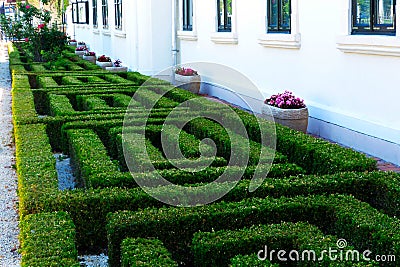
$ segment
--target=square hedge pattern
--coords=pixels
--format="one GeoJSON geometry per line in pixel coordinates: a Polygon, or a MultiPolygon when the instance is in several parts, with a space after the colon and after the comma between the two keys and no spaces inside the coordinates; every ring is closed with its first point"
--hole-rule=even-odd
{"type": "MultiPolygon", "coordinates": [[[[380,266],[373,256],[378,255],[398,256],[400,252],[400,213],[399,174],[376,171],[376,162],[362,154],[309,136],[276,124],[277,148],[273,164],[263,184],[255,192],[249,192],[248,188],[257,166],[269,168],[260,157],[263,147],[260,143],[260,127],[269,124],[244,111],[234,109],[246,129],[249,140],[239,136],[237,142],[250,145],[249,162],[245,168],[237,166],[229,169],[233,174],[243,172],[242,180],[220,200],[210,205],[188,208],[167,206],[148,195],[137,184],[138,179],[150,186],[157,184],[156,170],[170,181],[180,185],[197,186],[213,181],[226,170],[230,155],[226,133],[241,135],[233,129],[223,129],[217,122],[204,118],[189,121],[179,135],[179,147],[186,158],[198,158],[200,139],[211,138],[215,142],[217,153],[210,166],[199,172],[176,169],[164,155],[160,142],[161,131],[168,137],[180,131],[174,124],[162,127],[163,122],[173,109],[180,114],[204,110],[224,121],[234,121],[238,118],[220,112],[220,105],[156,79],[150,80],[145,89],[135,94],[148,77],[136,72],[111,74],[77,57],[69,50],[64,52],[63,58],[52,66],[26,61],[22,53],[10,43],[9,50],[12,76],[13,116],[21,223],[21,247],[23,266],[78,266],[77,253],[95,253],[108,248],[110,266],[281,266],[276,258],[263,261],[257,260],[257,252],[267,244],[286,251],[314,249],[318,252],[329,247],[337,248],[336,241],[341,238],[347,239],[349,249],[372,250],[372,261],[353,262],[324,260],[292,262],[290,266],[367,266],[380,266]],[[73,190],[59,191],[53,151],[61,151],[70,156],[79,187],[73,190]],[[130,174],[123,155],[122,128],[128,106],[131,119],[129,127],[133,139],[125,145],[138,172],[130,174]],[[154,100],[167,91],[151,111],[146,127],[145,143],[153,170],[143,159],[142,150],[134,138],[140,139],[143,128],[140,123],[154,100]],[[198,97],[200,106],[191,110],[179,104],[198,97]]],[[[224,191],[229,183],[217,183],[210,192],[200,192],[198,198],[224,191]]],[[[397,265],[388,257],[385,266],[397,265]]],[[[212,151],[205,144],[201,151],[212,151]]],[[[174,119],[178,125],[182,119],[178,116],[174,119]]]]}

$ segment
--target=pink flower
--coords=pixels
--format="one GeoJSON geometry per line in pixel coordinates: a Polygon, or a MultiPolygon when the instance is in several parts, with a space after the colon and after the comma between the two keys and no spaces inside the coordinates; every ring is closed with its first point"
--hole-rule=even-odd
{"type": "Polygon", "coordinates": [[[25,39],[24,37],[25,42],[28,42],[29,40],[30,39],[26,37],[25,39]]]}
{"type": "Polygon", "coordinates": [[[26,9],[29,9],[30,7],[30,5],[26,5],[26,9]]]}
{"type": "Polygon", "coordinates": [[[39,24],[38,27],[38,29],[41,29],[45,27],[45,24],[39,24]]]}

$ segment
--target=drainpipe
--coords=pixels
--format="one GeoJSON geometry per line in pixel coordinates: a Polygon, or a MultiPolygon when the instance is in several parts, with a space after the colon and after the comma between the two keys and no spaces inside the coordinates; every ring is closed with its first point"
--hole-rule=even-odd
{"type": "Polygon", "coordinates": [[[179,6],[178,0],[171,0],[172,2],[172,53],[172,62],[173,68],[171,68],[171,83],[175,85],[175,74],[174,70],[178,64],[178,55],[179,51],[178,46],[177,31],[177,27],[179,24],[177,23],[179,14],[178,10],[179,6]]]}

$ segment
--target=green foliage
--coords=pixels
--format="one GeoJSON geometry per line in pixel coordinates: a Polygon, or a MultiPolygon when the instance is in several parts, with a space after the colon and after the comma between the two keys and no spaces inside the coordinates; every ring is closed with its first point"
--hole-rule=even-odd
{"type": "Polygon", "coordinates": [[[21,230],[20,238],[21,240],[21,249],[22,259],[21,266],[30,266],[34,267],[45,266],[54,266],[79,267],[79,264],[77,260],[78,254],[75,245],[75,227],[72,220],[66,212],[55,212],[53,213],[43,213],[28,215],[24,217],[20,224],[21,230]]]}
{"type": "MultiPolygon", "coordinates": [[[[271,253],[271,250],[283,250],[287,253],[281,257],[287,259],[287,261],[292,262],[288,255],[290,251],[295,250],[299,252],[299,259],[302,257],[302,251],[308,250],[316,252],[306,256],[304,260],[297,260],[298,266],[315,266],[315,261],[323,255],[322,251],[331,248],[337,248],[336,242],[338,238],[333,236],[326,236],[317,227],[304,222],[293,223],[287,222],[278,224],[262,225],[255,225],[247,228],[236,230],[222,230],[214,232],[199,232],[194,234],[191,247],[194,258],[195,266],[227,266],[231,258],[239,254],[245,255],[259,252],[261,249],[260,257],[264,258],[271,261],[279,261],[277,254],[271,253]]],[[[327,266],[331,261],[326,253],[325,257],[318,261],[319,265],[327,266]]],[[[353,266],[352,262],[347,262],[343,261],[340,266],[353,266]]],[[[350,246],[345,249],[355,249],[350,246]]],[[[296,257],[296,255],[291,256],[296,257]]]]}
{"type": "Polygon", "coordinates": [[[0,18],[0,24],[7,37],[13,40],[22,40],[22,42],[18,42],[18,46],[22,49],[27,57],[32,61],[39,62],[52,61],[58,58],[67,45],[67,37],[64,33],[59,31],[55,26],[49,26],[51,18],[50,12],[41,10],[28,3],[19,3],[18,7],[21,14],[19,17],[13,18],[2,15],[0,18]],[[40,24],[36,25],[36,21],[40,21],[40,24]]]}
{"type": "Polygon", "coordinates": [[[61,95],[49,94],[50,116],[62,116],[74,114],[75,112],[69,100],[65,95],[61,95]]]}
{"type": "Polygon", "coordinates": [[[117,266],[120,258],[120,243],[127,237],[154,237],[160,239],[173,254],[180,260],[191,262],[190,254],[186,245],[193,238],[193,234],[199,231],[208,232],[222,230],[234,230],[258,224],[265,224],[278,223],[282,221],[308,221],[324,231],[328,231],[340,238],[346,238],[356,249],[363,250],[368,249],[377,254],[388,254],[397,255],[400,251],[400,241],[399,220],[383,214],[368,205],[349,196],[331,195],[287,198],[283,197],[278,199],[267,197],[263,199],[252,198],[237,202],[226,203],[222,202],[206,206],[186,208],[171,208],[149,209],[135,212],[123,211],[108,215],[107,233],[110,262],[113,266],[117,266]]]}
{"type": "Polygon", "coordinates": [[[121,266],[124,267],[136,266],[159,267],[176,267],[179,265],[171,259],[171,256],[167,249],[164,246],[162,242],[156,239],[146,239],[140,238],[134,239],[128,238],[123,241],[121,247],[122,252],[121,261],[121,266]]]}

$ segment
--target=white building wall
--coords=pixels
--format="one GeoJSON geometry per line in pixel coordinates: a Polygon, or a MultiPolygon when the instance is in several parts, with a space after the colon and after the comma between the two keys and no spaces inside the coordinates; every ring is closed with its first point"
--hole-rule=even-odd
{"type": "MultiPolygon", "coordinates": [[[[69,35],[79,41],[83,41],[89,45],[90,50],[95,52],[98,56],[104,54],[111,57],[113,60],[120,59],[130,70],[139,71],[145,74],[154,74],[160,70],[172,65],[171,52],[171,35],[172,30],[171,5],[171,1],[159,0],[123,0],[123,25],[122,30],[116,29],[114,23],[115,19],[114,6],[114,0],[108,0],[108,17],[109,25],[108,29],[103,29],[102,18],[101,0],[98,0],[97,4],[98,8],[98,27],[93,27],[92,12],[92,1],[89,1],[89,24],[68,24],[68,31],[69,35]]],[[[70,22],[72,15],[68,14],[70,22]]]]}
{"type": "MultiPolygon", "coordinates": [[[[182,63],[195,62],[212,62],[229,66],[244,74],[255,83],[265,96],[285,90],[292,90],[296,95],[305,99],[310,111],[310,121],[308,131],[385,159],[400,165],[400,89],[400,77],[397,73],[400,66],[400,24],[397,25],[397,36],[350,36],[350,0],[292,0],[292,34],[266,34],[266,0],[233,0],[233,33],[216,33],[216,0],[194,0],[194,19],[193,32],[178,31],[180,52],[178,56],[182,63]]],[[[98,55],[105,54],[115,59],[120,58],[130,69],[147,74],[154,74],[172,64],[171,50],[172,36],[172,0],[123,0],[123,32],[114,29],[114,1],[109,0],[109,13],[110,31],[103,31],[101,23],[101,1],[98,0],[99,29],[93,29],[91,4],[90,0],[90,25],[75,25],[75,36],[78,41],[86,41],[98,55]]],[[[213,80],[205,81],[209,83],[203,87],[204,92],[234,101],[236,100],[212,85],[213,80]]],[[[242,97],[255,97],[254,92],[241,88],[239,90],[242,97]]],[[[198,70],[200,74],[211,72],[200,64],[198,70]]],[[[253,101],[258,102],[261,109],[263,97],[253,101]]],[[[397,19],[400,23],[400,8],[398,8],[397,19]]],[[[69,32],[73,28],[69,24],[69,32]]]]}
{"type": "MultiPolygon", "coordinates": [[[[292,0],[292,5],[296,5],[298,20],[296,27],[301,36],[301,48],[295,49],[265,47],[259,44],[259,38],[265,34],[266,24],[266,0],[232,0],[236,7],[236,14],[237,44],[220,44],[212,41],[216,27],[215,18],[216,0],[203,1],[195,0],[196,4],[195,17],[196,22],[197,40],[190,41],[182,39],[180,43],[182,63],[198,61],[208,61],[226,65],[234,68],[250,78],[266,96],[285,90],[291,90],[298,96],[304,98],[310,109],[310,132],[337,141],[396,163],[400,165],[400,89],[400,75],[397,74],[400,66],[399,37],[381,36],[349,36],[349,16],[350,0],[292,0]],[[388,56],[343,52],[336,47],[341,44],[345,49],[355,49],[353,45],[346,45],[361,38],[357,45],[366,53],[392,54],[388,56]],[[363,43],[373,44],[378,42],[384,46],[362,46],[363,43]],[[366,138],[360,143],[360,133],[366,138]]],[[[239,92],[246,95],[246,91],[239,92]]],[[[263,99],[259,99],[261,105],[263,99]]]]}

